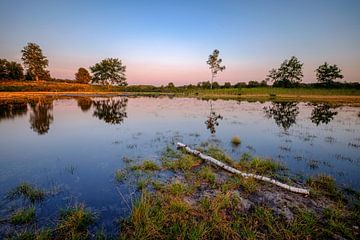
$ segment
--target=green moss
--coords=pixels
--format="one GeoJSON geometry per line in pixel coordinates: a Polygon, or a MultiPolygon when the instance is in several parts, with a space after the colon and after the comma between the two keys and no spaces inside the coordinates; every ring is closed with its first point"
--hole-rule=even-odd
{"type": "Polygon", "coordinates": [[[35,220],[36,215],[36,211],[35,207],[31,207],[27,209],[21,209],[15,212],[11,217],[10,221],[11,223],[16,225],[20,224],[24,224],[29,223],[35,220]]]}
{"type": "Polygon", "coordinates": [[[45,193],[44,191],[33,186],[27,183],[21,183],[11,191],[7,194],[10,199],[23,198],[28,200],[32,203],[39,202],[45,199],[45,193]]]}

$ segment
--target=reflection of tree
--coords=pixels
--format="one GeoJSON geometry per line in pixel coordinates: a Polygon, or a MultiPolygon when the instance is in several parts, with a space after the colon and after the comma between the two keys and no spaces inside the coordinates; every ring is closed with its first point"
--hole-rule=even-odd
{"type": "Polygon", "coordinates": [[[98,101],[94,101],[93,103],[95,107],[95,110],[93,115],[97,117],[101,120],[103,120],[107,123],[114,124],[121,124],[127,116],[126,109],[127,104],[128,100],[127,98],[115,99],[111,98],[111,99],[102,100],[98,101]]]}
{"type": "Polygon", "coordinates": [[[296,102],[273,102],[271,107],[264,107],[264,109],[265,113],[268,118],[273,118],[278,126],[280,126],[285,130],[289,129],[292,125],[296,123],[296,118],[299,113],[299,109],[296,102]]]}
{"type": "Polygon", "coordinates": [[[15,101],[7,102],[9,101],[3,101],[5,102],[0,102],[0,121],[3,119],[13,119],[16,117],[21,116],[27,113],[27,102],[15,101]]]}
{"type": "Polygon", "coordinates": [[[77,104],[81,109],[84,112],[88,111],[91,107],[92,106],[92,102],[91,98],[87,97],[79,97],[81,98],[77,98],[77,104]]]}
{"type": "Polygon", "coordinates": [[[40,135],[46,134],[49,131],[50,125],[53,121],[53,116],[52,112],[53,106],[53,99],[44,98],[36,101],[32,101],[30,102],[30,106],[32,110],[32,112],[30,115],[30,119],[31,129],[32,129],[40,135]]]}
{"type": "Polygon", "coordinates": [[[311,117],[311,121],[317,125],[318,125],[321,123],[328,124],[334,117],[339,112],[335,111],[332,111],[330,105],[326,104],[317,104],[319,105],[315,105],[313,111],[312,109],[311,117]]]}
{"type": "Polygon", "coordinates": [[[224,118],[219,114],[216,114],[212,107],[212,104],[210,100],[210,113],[207,120],[205,122],[207,129],[209,129],[211,133],[212,134],[216,133],[216,126],[220,125],[219,124],[218,122],[219,118],[220,120],[224,118]]]}

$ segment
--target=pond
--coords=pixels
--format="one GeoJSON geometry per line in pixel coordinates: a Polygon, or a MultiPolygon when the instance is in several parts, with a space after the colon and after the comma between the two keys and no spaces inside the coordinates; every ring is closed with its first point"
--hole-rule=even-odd
{"type": "Polygon", "coordinates": [[[253,102],[229,100],[204,100],[193,98],[147,97],[94,97],[76,96],[59,97],[48,96],[22,100],[10,99],[0,101],[0,190],[1,200],[0,215],[5,216],[11,207],[4,196],[12,189],[24,181],[48,190],[51,194],[40,206],[38,222],[43,224],[57,216],[57,210],[78,203],[83,203],[97,213],[99,226],[112,230],[116,229],[118,218],[127,216],[130,212],[129,206],[138,194],[135,187],[127,181],[117,182],[114,176],[116,170],[125,168],[130,161],[139,162],[146,160],[159,161],[164,150],[168,146],[173,147],[177,141],[196,147],[206,144],[216,145],[223,149],[236,160],[244,153],[266,157],[281,161],[289,168],[289,174],[305,182],[307,176],[323,173],[334,177],[338,184],[360,190],[360,108],[348,106],[331,106],[324,103],[288,102],[253,102]],[[242,143],[236,147],[230,142],[233,136],[239,136],[242,143]]]}

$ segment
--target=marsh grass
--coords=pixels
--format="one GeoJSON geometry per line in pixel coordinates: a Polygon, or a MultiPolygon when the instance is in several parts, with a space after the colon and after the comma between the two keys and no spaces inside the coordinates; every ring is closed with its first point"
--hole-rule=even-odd
{"type": "Polygon", "coordinates": [[[199,165],[201,161],[196,157],[192,155],[188,154],[183,154],[177,159],[162,159],[163,166],[173,171],[181,171],[185,172],[190,170],[194,167],[199,165]]]}
{"type": "Polygon", "coordinates": [[[115,176],[115,180],[118,182],[122,182],[126,177],[127,172],[126,171],[122,169],[118,169],[117,171],[116,169],[115,176]]]}
{"type": "Polygon", "coordinates": [[[317,176],[311,177],[307,179],[307,184],[310,188],[310,196],[316,197],[325,196],[335,200],[340,200],[344,199],[342,194],[337,187],[335,181],[331,176],[325,175],[319,175],[317,176]]]}
{"type": "Polygon", "coordinates": [[[216,175],[213,170],[211,166],[209,165],[205,165],[207,166],[202,167],[199,172],[199,176],[206,181],[211,184],[214,184],[216,180],[216,175]]]}
{"type": "Polygon", "coordinates": [[[206,151],[206,154],[214,158],[227,164],[231,166],[235,166],[235,164],[236,164],[234,160],[222,150],[214,146],[210,146],[206,151]]]}
{"type": "Polygon", "coordinates": [[[8,198],[12,200],[14,199],[21,198],[29,201],[32,203],[39,202],[44,200],[46,194],[45,193],[42,189],[37,188],[25,182],[20,184],[11,191],[8,194],[8,198]]]}
{"type": "Polygon", "coordinates": [[[238,161],[237,167],[245,171],[253,173],[268,175],[273,176],[271,175],[275,175],[276,172],[283,170],[287,169],[286,168],[281,162],[275,161],[271,159],[266,159],[258,157],[252,157],[249,155],[243,155],[239,162],[238,161]]]}
{"type": "Polygon", "coordinates": [[[73,207],[68,208],[61,211],[58,223],[55,230],[57,239],[86,239],[90,236],[89,227],[94,224],[96,219],[95,214],[85,208],[84,204],[80,204],[73,207]]]}
{"type": "Polygon", "coordinates": [[[15,225],[22,224],[26,224],[31,222],[35,220],[36,216],[36,210],[34,206],[31,207],[26,209],[20,209],[15,212],[11,217],[10,222],[15,225]]]}
{"type": "Polygon", "coordinates": [[[149,171],[147,172],[154,171],[159,171],[161,168],[154,162],[149,160],[145,160],[139,165],[135,165],[130,168],[133,171],[141,170],[144,171],[149,171]]]}

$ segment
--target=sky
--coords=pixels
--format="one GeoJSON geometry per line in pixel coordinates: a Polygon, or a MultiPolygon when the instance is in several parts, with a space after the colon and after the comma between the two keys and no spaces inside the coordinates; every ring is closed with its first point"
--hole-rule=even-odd
{"type": "Polygon", "coordinates": [[[88,68],[105,58],[111,57],[120,58],[127,67],[128,84],[141,84],[164,85],[170,82],[180,85],[210,80],[210,72],[206,63],[208,56],[215,49],[219,49],[226,70],[218,75],[216,80],[221,83],[228,82],[247,82],[251,80],[261,81],[265,78],[271,68],[276,68],[286,59],[296,55],[304,64],[304,82],[315,82],[315,69],[326,61],[331,64],[336,64],[343,70],[344,80],[349,82],[360,81],[360,0],[301,0],[254,0],[250,1],[233,0],[144,0],[118,1],[18,0],[0,0],[0,58],[21,62],[21,49],[29,42],[34,42],[40,45],[44,54],[49,60],[49,69],[53,78],[74,79],[74,75],[79,67],[88,68]]]}

